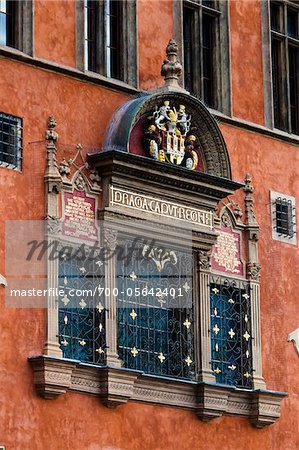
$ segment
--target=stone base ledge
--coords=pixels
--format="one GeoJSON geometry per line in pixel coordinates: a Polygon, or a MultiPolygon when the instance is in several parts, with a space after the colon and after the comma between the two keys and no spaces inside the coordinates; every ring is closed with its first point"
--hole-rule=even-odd
{"type": "Polygon", "coordinates": [[[252,390],[238,389],[232,386],[218,385],[216,384],[174,379],[149,375],[139,371],[122,368],[93,365],[74,360],[62,359],[45,356],[36,356],[28,359],[33,368],[35,385],[38,394],[44,398],[51,399],[67,392],[78,392],[98,396],[106,407],[115,407],[130,401],[176,407],[194,411],[199,418],[206,422],[223,415],[231,415],[243,417],[247,417],[255,427],[262,428],[275,422],[280,417],[280,403],[287,393],[263,390],[252,390]]]}

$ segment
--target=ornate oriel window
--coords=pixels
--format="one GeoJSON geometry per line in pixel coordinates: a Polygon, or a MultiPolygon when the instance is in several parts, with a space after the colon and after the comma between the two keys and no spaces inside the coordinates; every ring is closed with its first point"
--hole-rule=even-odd
{"type": "Polygon", "coordinates": [[[109,78],[120,80],[132,85],[136,85],[137,80],[136,69],[136,15],[136,6],[135,1],[105,0],[84,0],[84,5],[81,1],[76,5],[77,11],[77,48],[78,64],[80,68],[101,74],[109,78]]]}
{"type": "Polygon", "coordinates": [[[274,127],[295,134],[299,134],[299,49],[299,14],[298,3],[294,1],[277,1],[271,0],[270,5],[271,41],[272,73],[273,105],[274,117],[274,127]]]}
{"type": "Polygon", "coordinates": [[[53,398],[68,391],[82,392],[99,396],[105,405],[112,407],[131,401],[181,407],[195,412],[204,422],[226,414],[248,417],[255,426],[262,427],[274,422],[279,416],[281,399],[287,394],[267,390],[262,374],[259,305],[258,225],[254,214],[251,178],[247,176],[244,184],[233,182],[226,146],[217,123],[203,104],[180,87],[177,82],[181,67],[177,59],[177,44],[171,39],[162,68],[166,85],[163,90],[131,99],[115,113],[102,151],[86,157],[80,145],[74,157],[57,156],[56,122],[50,118],[46,135],[48,164],[45,178],[47,194],[48,241],[58,239],[63,248],[59,252],[59,261],[48,260],[47,337],[43,355],[31,358],[38,393],[47,398],[53,398]],[[244,221],[242,221],[242,208],[226,198],[241,188],[245,191],[244,221]],[[83,256],[70,258],[65,241],[84,248],[83,256]],[[84,297],[83,290],[92,294],[90,298],[84,297]],[[60,294],[52,295],[58,285],[60,294]]]}
{"type": "Polygon", "coordinates": [[[184,86],[189,92],[203,100],[207,106],[228,113],[230,108],[228,96],[229,94],[228,45],[227,2],[217,1],[206,1],[202,0],[192,1],[185,0],[183,3],[183,45],[184,73],[184,86]],[[215,67],[220,68],[216,70],[215,67]]]}
{"type": "Polygon", "coordinates": [[[22,125],[22,119],[18,117],[14,116],[1,112],[0,115],[0,166],[6,167],[14,169],[20,170],[22,165],[23,132],[22,125]]]}

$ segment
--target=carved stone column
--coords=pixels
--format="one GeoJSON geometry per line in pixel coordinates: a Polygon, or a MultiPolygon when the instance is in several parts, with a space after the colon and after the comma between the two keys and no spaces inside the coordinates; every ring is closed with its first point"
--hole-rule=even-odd
{"type": "Polygon", "coordinates": [[[251,176],[246,174],[245,182],[245,186],[243,189],[245,193],[245,206],[246,216],[245,220],[247,243],[248,260],[247,267],[247,277],[249,281],[251,296],[251,307],[252,333],[253,337],[252,342],[252,354],[253,368],[254,370],[252,380],[254,389],[266,389],[266,385],[262,375],[261,335],[260,318],[260,284],[259,286],[260,268],[258,253],[259,227],[254,212],[252,195],[254,191],[251,181],[251,176]]]}
{"type": "Polygon", "coordinates": [[[105,281],[106,293],[109,294],[105,296],[106,318],[106,342],[107,346],[106,359],[106,364],[109,366],[121,367],[122,364],[117,352],[117,296],[113,295],[113,289],[117,287],[116,272],[116,254],[115,252],[117,244],[117,231],[104,227],[103,232],[103,237],[107,258],[105,262],[105,281]]]}
{"type": "Polygon", "coordinates": [[[58,168],[56,154],[57,150],[56,145],[58,138],[58,134],[55,130],[56,124],[55,118],[51,117],[48,120],[48,130],[46,131],[47,167],[44,179],[46,190],[46,219],[48,223],[47,238],[48,242],[47,261],[47,333],[46,342],[44,348],[44,354],[55,357],[62,357],[62,352],[59,345],[58,336],[58,309],[57,300],[55,294],[55,288],[57,287],[58,271],[58,263],[57,259],[53,260],[50,256],[51,250],[51,243],[53,239],[53,235],[57,230],[54,224],[59,224],[59,192],[61,191],[62,181],[58,168]]]}
{"type": "Polygon", "coordinates": [[[211,348],[210,325],[210,287],[209,289],[211,267],[210,256],[210,252],[200,250],[198,254],[197,266],[198,274],[198,294],[195,299],[196,305],[196,327],[199,331],[200,340],[197,346],[197,361],[199,362],[198,373],[198,377],[199,381],[211,383],[215,383],[215,378],[212,373],[211,366],[211,348]]]}

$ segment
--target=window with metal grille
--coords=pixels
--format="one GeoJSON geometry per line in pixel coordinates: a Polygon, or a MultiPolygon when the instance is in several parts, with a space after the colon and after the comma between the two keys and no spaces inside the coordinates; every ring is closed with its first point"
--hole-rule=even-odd
{"type": "Polygon", "coordinates": [[[273,107],[275,127],[295,134],[299,134],[299,10],[297,2],[285,1],[271,1],[270,5],[271,39],[272,71],[273,107]]]}
{"type": "Polygon", "coordinates": [[[118,302],[118,353],[125,367],[140,370],[150,374],[189,379],[194,377],[195,371],[194,340],[194,317],[192,296],[193,292],[193,256],[187,252],[157,248],[147,249],[141,244],[135,245],[136,257],[125,257],[131,253],[132,242],[126,240],[123,244],[123,257],[119,259],[117,269],[119,298],[118,302]]]}
{"type": "Polygon", "coordinates": [[[97,72],[107,77],[124,81],[135,85],[136,77],[132,75],[135,70],[136,44],[136,14],[135,1],[107,0],[103,1],[95,0],[84,0],[84,7],[85,39],[85,69],[90,71],[97,72]]]}
{"type": "Polygon", "coordinates": [[[296,207],[295,198],[291,196],[276,192],[270,191],[271,212],[272,228],[272,238],[283,242],[296,245],[297,244],[296,231],[296,207]]]}
{"type": "MultiPolygon", "coordinates": [[[[90,363],[101,364],[105,363],[105,355],[106,351],[105,340],[105,302],[98,286],[104,286],[104,277],[102,268],[103,264],[98,264],[96,260],[82,257],[82,252],[76,257],[76,249],[73,248],[73,257],[63,254],[63,250],[60,251],[61,257],[59,264],[58,291],[59,295],[58,299],[59,311],[59,342],[64,357],[90,363]]],[[[66,244],[69,249],[71,244],[66,244]]]]}
{"type": "Polygon", "coordinates": [[[211,324],[211,360],[212,370],[215,376],[217,383],[251,389],[252,385],[252,372],[253,374],[251,340],[252,342],[251,321],[250,294],[248,283],[242,281],[226,279],[219,276],[211,275],[210,292],[211,324]]]}
{"type": "Polygon", "coordinates": [[[22,163],[22,119],[18,117],[7,114],[0,112],[0,166],[8,167],[8,168],[20,170],[22,163]]]}
{"type": "Polygon", "coordinates": [[[294,233],[294,220],[293,222],[294,217],[292,201],[285,198],[278,197],[275,201],[275,222],[276,232],[281,235],[290,236],[288,237],[293,237],[294,233]]]}
{"type": "Polygon", "coordinates": [[[228,30],[225,26],[227,5],[220,1],[207,1],[203,0],[191,1],[185,0],[183,8],[183,32],[184,54],[184,80],[185,88],[194,95],[199,97],[209,106],[215,109],[223,110],[228,109],[226,96],[228,87],[223,88],[228,80],[229,74],[228,65],[226,64],[225,73],[221,68],[217,70],[224,60],[227,49],[224,44],[228,38],[228,30]]]}

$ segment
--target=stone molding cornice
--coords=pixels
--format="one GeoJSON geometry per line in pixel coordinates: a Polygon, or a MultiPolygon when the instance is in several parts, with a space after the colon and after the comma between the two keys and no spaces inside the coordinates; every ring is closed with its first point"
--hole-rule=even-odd
{"type": "Polygon", "coordinates": [[[211,197],[216,201],[226,197],[231,194],[236,190],[244,186],[243,183],[236,182],[229,179],[215,176],[206,173],[180,168],[153,160],[149,158],[114,150],[111,150],[89,155],[88,161],[92,167],[96,168],[102,178],[110,178],[113,182],[118,176],[128,180],[142,180],[141,187],[146,182],[150,182],[154,185],[161,187],[163,190],[163,196],[165,199],[167,186],[174,190],[188,193],[187,202],[191,202],[191,197],[203,194],[206,198],[211,197]]]}

